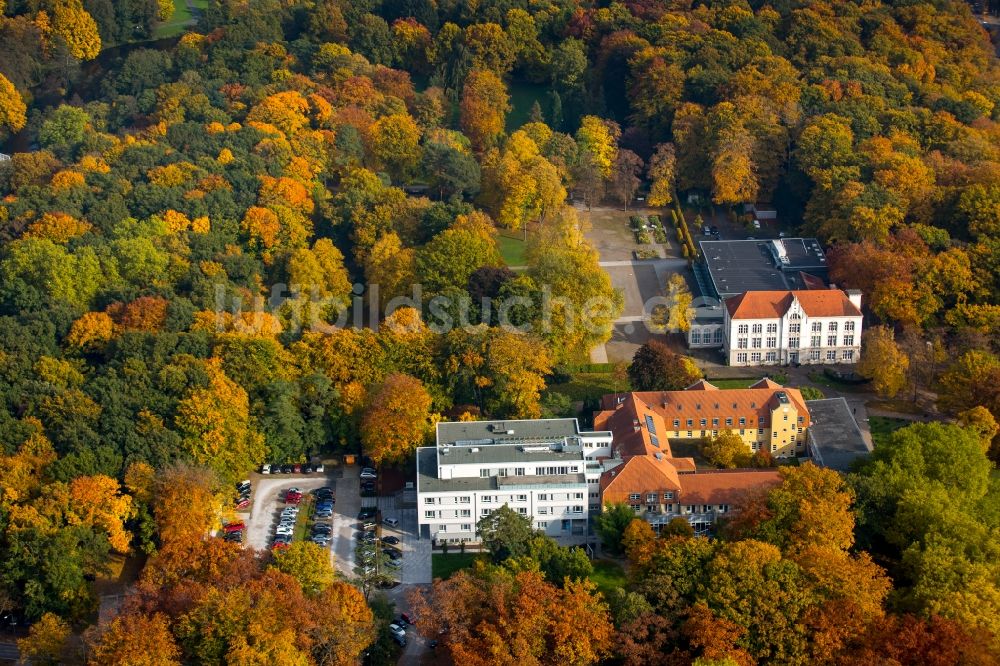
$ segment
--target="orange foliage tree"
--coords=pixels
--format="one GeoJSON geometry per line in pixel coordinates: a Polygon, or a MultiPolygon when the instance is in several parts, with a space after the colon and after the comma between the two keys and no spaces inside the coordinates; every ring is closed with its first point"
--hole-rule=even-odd
{"type": "Polygon", "coordinates": [[[398,462],[403,460],[418,446],[422,443],[428,431],[430,420],[431,397],[420,381],[407,375],[395,373],[390,375],[373,395],[365,410],[361,425],[361,440],[365,451],[377,465],[387,462],[398,462]]]}
{"type": "Polygon", "coordinates": [[[493,72],[482,70],[473,70],[466,79],[460,103],[460,125],[463,132],[470,140],[474,148],[480,152],[493,145],[504,131],[505,116],[509,109],[509,99],[504,82],[493,72]]]}
{"type": "Polygon", "coordinates": [[[609,655],[611,638],[614,632],[607,607],[589,581],[568,581],[563,589],[549,584],[538,571],[511,572],[501,568],[487,567],[474,572],[462,571],[445,580],[437,580],[429,592],[415,591],[410,602],[421,621],[418,628],[424,635],[442,642],[454,663],[475,666],[515,665],[519,663],[573,665],[594,664],[609,655]]]}

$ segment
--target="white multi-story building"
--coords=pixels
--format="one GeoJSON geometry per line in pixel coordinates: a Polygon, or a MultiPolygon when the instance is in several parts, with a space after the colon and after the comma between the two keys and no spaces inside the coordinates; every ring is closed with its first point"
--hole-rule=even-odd
{"type": "Polygon", "coordinates": [[[856,290],[830,289],[779,291],[750,291],[725,300],[724,325],[724,352],[730,365],[747,366],[802,363],[806,364],[855,363],[859,360],[862,329],[861,292],[856,290]]]}
{"type": "Polygon", "coordinates": [[[582,432],[576,419],[532,420],[456,422],[438,422],[436,446],[419,448],[417,452],[417,481],[418,523],[421,537],[454,544],[479,541],[476,523],[491,512],[505,505],[530,518],[534,527],[564,543],[581,543],[587,538],[589,513],[600,508],[600,477],[605,468],[600,460],[611,456],[611,432],[582,432]]]}

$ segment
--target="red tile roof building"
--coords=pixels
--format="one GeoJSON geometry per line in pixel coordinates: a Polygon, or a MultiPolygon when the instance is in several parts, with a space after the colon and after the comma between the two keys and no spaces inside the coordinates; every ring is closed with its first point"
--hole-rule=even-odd
{"type": "Polygon", "coordinates": [[[797,363],[855,363],[859,359],[862,327],[861,292],[831,288],[785,291],[748,291],[725,300],[723,327],[723,350],[730,365],[748,366],[797,363]]]}
{"type": "Polygon", "coordinates": [[[670,440],[701,440],[728,429],[740,434],[750,451],[768,451],[777,457],[791,457],[804,450],[809,423],[809,412],[798,390],[786,388],[766,378],[746,389],[720,389],[703,380],[682,391],[644,392],[607,395],[602,398],[602,410],[595,415],[594,429],[611,431],[613,460],[621,460],[621,464],[608,469],[600,476],[601,504],[626,502],[657,527],[678,516],[686,517],[698,531],[706,531],[718,515],[724,514],[748,492],[781,483],[776,469],[697,471],[691,458],[674,458],[670,440]]]}

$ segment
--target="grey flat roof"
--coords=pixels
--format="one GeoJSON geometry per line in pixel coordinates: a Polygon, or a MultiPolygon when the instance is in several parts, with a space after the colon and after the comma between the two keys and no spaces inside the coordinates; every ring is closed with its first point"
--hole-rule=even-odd
{"type": "Polygon", "coordinates": [[[436,447],[422,447],[417,450],[417,486],[418,492],[439,492],[488,490],[496,488],[495,479],[474,477],[443,480],[437,478],[436,447]]]}
{"type": "Polygon", "coordinates": [[[854,416],[852,411],[844,397],[805,401],[810,414],[809,440],[820,456],[817,462],[823,466],[843,472],[848,470],[855,459],[867,455],[871,451],[854,416]]]}
{"type": "MultiPolygon", "coordinates": [[[[417,451],[418,492],[453,492],[493,490],[503,486],[515,487],[534,485],[577,485],[586,483],[586,478],[584,473],[558,475],[532,475],[497,477],[465,477],[449,479],[437,479],[436,447],[421,447],[417,451]]],[[[463,458],[456,462],[472,462],[463,458]]],[[[575,460],[580,460],[582,455],[576,454],[575,460]]]]}
{"type": "Polygon", "coordinates": [[[577,485],[586,483],[586,476],[582,473],[577,474],[553,475],[530,475],[497,477],[498,487],[502,489],[508,487],[517,488],[515,487],[538,485],[577,485]]]}
{"type": "MultiPolygon", "coordinates": [[[[494,444],[477,446],[455,445],[439,447],[441,464],[498,463],[537,462],[552,461],[584,461],[584,456],[580,447],[568,447],[563,450],[525,451],[521,449],[526,445],[514,444],[494,444]]],[[[527,444],[529,448],[533,445],[527,444]]]]}
{"type": "Polygon", "coordinates": [[[827,267],[824,253],[818,241],[812,238],[776,238],[783,248],[788,261],[778,266],[773,249],[773,239],[759,240],[738,240],[704,241],[699,242],[713,286],[722,299],[748,291],[790,290],[807,288],[798,273],[804,272],[827,281],[827,267]]]}
{"type": "Polygon", "coordinates": [[[437,427],[437,444],[449,444],[462,441],[471,441],[491,439],[495,443],[506,441],[537,440],[559,440],[579,434],[577,420],[572,418],[546,419],[460,422],[438,422],[437,427]],[[512,430],[512,434],[504,434],[512,430]]]}

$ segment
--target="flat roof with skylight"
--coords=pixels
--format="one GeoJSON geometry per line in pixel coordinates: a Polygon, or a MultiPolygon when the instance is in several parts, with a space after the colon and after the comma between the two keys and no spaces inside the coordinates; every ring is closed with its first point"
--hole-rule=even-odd
{"type": "Polygon", "coordinates": [[[782,238],[784,239],[699,241],[701,252],[708,270],[712,287],[720,299],[750,291],[800,290],[808,288],[802,272],[825,281],[828,273],[826,257],[817,239],[813,238],[782,238]]]}

